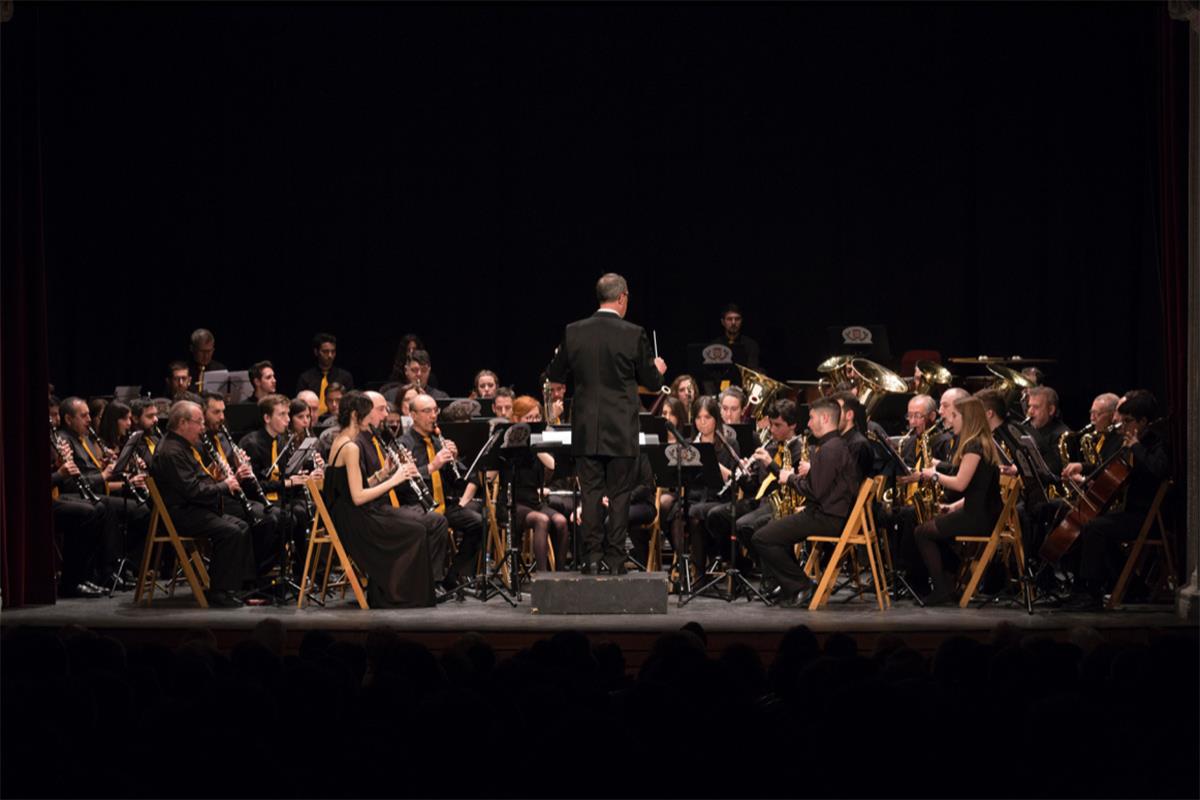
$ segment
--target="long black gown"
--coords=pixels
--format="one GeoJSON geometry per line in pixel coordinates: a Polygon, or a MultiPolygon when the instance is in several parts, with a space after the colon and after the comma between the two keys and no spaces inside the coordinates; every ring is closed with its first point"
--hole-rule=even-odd
{"type": "Polygon", "coordinates": [[[355,564],[368,575],[368,602],[371,607],[415,608],[433,606],[435,602],[434,585],[425,529],[416,519],[406,516],[390,505],[375,504],[355,505],[350,494],[346,467],[333,466],[339,453],[334,453],[325,471],[323,496],[342,542],[355,564]]]}

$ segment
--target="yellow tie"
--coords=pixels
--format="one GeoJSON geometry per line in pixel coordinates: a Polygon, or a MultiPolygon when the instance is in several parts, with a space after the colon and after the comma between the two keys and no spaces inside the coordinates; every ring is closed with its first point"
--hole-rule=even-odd
{"type": "MultiPolygon", "coordinates": [[[[96,467],[103,471],[102,463],[98,460],[88,445],[86,439],[81,437],[80,441],[89,457],[96,467]]],[[[104,490],[106,495],[110,494],[107,481],[104,481],[104,490]]]]}
{"type": "Polygon", "coordinates": [[[199,367],[198,372],[198,389],[201,394],[204,392],[204,379],[205,367],[199,367]]]}
{"type": "MultiPolygon", "coordinates": [[[[430,468],[430,477],[435,508],[438,513],[444,513],[445,507],[444,496],[440,472],[430,468]]],[[[431,463],[435,456],[433,445],[430,437],[424,437],[428,459],[431,463]]]]}
{"type": "MultiPolygon", "coordinates": [[[[386,463],[378,439],[372,435],[372,441],[380,462],[381,468],[386,463]]],[[[394,489],[388,491],[389,501],[393,507],[399,507],[398,498],[394,489]]]]}
{"type": "MultiPolygon", "coordinates": [[[[272,463],[276,463],[278,458],[277,444],[277,440],[273,439],[272,442],[271,457],[272,463]]],[[[268,477],[273,480],[280,480],[280,472],[277,464],[268,477]]],[[[279,497],[279,492],[271,492],[266,495],[267,499],[273,501],[278,501],[279,497]]]]}
{"type": "Polygon", "coordinates": [[[785,443],[778,445],[776,453],[774,457],[774,461],[776,465],[782,465],[782,456],[783,448],[787,446],[785,443]]]}
{"type": "Polygon", "coordinates": [[[327,408],[325,395],[328,384],[328,377],[327,373],[323,373],[319,390],[319,395],[318,414],[321,415],[327,413],[327,408]]]}
{"type": "Polygon", "coordinates": [[[153,440],[147,436],[145,440],[147,444],[148,450],[152,456],[155,452],[156,446],[153,440]]]}
{"type": "Polygon", "coordinates": [[[191,449],[195,459],[200,465],[205,472],[207,474],[215,480],[218,480],[213,473],[217,464],[214,463],[211,468],[205,465],[204,461],[199,451],[193,446],[191,449]]]}

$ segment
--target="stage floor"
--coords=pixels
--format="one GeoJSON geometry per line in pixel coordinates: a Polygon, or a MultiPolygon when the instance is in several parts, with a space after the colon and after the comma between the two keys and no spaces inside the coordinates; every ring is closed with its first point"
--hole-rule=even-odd
{"type": "Polygon", "coordinates": [[[998,624],[1007,623],[1024,632],[1066,638],[1075,627],[1091,627],[1112,641],[1144,641],[1159,631],[1197,633],[1194,625],[1178,617],[1171,606],[1132,606],[1117,612],[1079,613],[1036,608],[1034,615],[1002,602],[963,610],[956,607],[921,608],[904,599],[885,612],[856,599],[846,602],[836,594],[827,608],[816,612],[700,597],[680,608],[677,596],[670,597],[667,614],[587,615],[549,615],[531,613],[528,592],[516,609],[496,597],[485,603],[469,597],[463,602],[451,601],[430,609],[398,610],[361,610],[350,600],[332,599],[326,607],[250,606],[234,609],[199,609],[184,588],[174,598],[157,598],[151,607],[134,607],[129,591],[110,598],[60,601],[57,605],[5,610],[0,616],[0,625],[57,628],[71,623],[107,633],[129,643],[155,641],[173,645],[198,628],[212,631],[223,649],[246,637],[249,630],[266,618],[278,619],[286,626],[289,651],[294,651],[307,630],[322,630],[344,638],[360,639],[373,628],[387,627],[439,651],[469,631],[481,634],[504,656],[561,630],[586,632],[595,641],[615,641],[622,645],[630,668],[638,666],[659,634],[676,630],[689,621],[699,622],[707,632],[709,650],[716,653],[732,642],[749,643],[769,661],[783,633],[793,626],[804,623],[821,638],[837,631],[856,638],[861,652],[870,652],[880,636],[898,635],[916,649],[931,653],[948,635],[966,635],[986,641],[998,624]]]}

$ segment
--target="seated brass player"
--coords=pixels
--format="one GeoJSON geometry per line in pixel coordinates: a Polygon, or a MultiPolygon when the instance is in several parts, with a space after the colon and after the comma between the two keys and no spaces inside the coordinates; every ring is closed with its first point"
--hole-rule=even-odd
{"type": "Polygon", "coordinates": [[[242,491],[236,475],[231,474],[219,482],[205,467],[197,446],[205,427],[204,416],[200,405],[190,401],[180,401],[172,405],[168,421],[168,431],[156,452],[150,471],[162,496],[163,501],[179,533],[184,536],[206,537],[212,544],[212,557],[208,570],[211,584],[207,596],[209,604],[218,607],[232,607],[242,605],[236,592],[255,577],[253,550],[248,523],[224,512],[233,495],[242,491]]]}
{"type": "Polygon", "coordinates": [[[810,462],[800,462],[794,470],[780,470],[779,483],[790,487],[806,497],[805,507],[798,513],[772,521],[753,534],[752,542],[763,571],[764,593],[784,607],[804,606],[811,598],[813,583],[794,556],[794,545],[813,535],[840,535],[855,502],[863,478],[845,440],[839,433],[841,413],[839,405],[828,398],[811,403],[808,426],[815,438],[815,451],[810,462]]]}
{"type": "Polygon", "coordinates": [[[1121,425],[1121,435],[1133,467],[1125,487],[1123,501],[1118,500],[1108,512],[1093,519],[1084,526],[1069,555],[1071,561],[1078,563],[1073,593],[1065,605],[1072,610],[1099,610],[1104,593],[1109,589],[1122,565],[1120,543],[1136,539],[1160,485],[1169,475],[1170,461],[1164,438],[1148,426],[1157,416],[1157,403],[1153,395],[1145,390],[1132,390],[1124,396],[1117,407],[1116,416],[1121,425]]]}

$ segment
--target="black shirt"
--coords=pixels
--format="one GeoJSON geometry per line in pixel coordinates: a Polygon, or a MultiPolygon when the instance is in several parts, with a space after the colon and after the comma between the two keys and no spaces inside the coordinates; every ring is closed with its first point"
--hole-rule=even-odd
{"type": "Polygon", "coordinates": [[[1054,419],[1042,428],[1037,428],[1031,425],[1027,429],[1034,440],[1043,459],[1051,475],[1056,479],[1060,476],[1064,466],[1058,448],[1058,442],[1061,435],[1070,430],[1060,419],[1054,419]]]}
{"type": "Polygon", "coordinates": [[[832,431],[816,440],[816,450],[811,459],[809,473],[803,477],[793,476],[789,484],[808,499],[811,506],[822,513],[836,517],[848,517],[855,502],[862,483],[862,476],[846,442],[837,431],[832,431]]]}
{"type": "MultiPolygon", "coordinates": [[[[429,467],[430,461],[425,438],[413,428],[399,438],[399,444],[409,450],[422,478],[433,492],[433,487],[429,467]]],[[[441,480],[444,499],[460,496],[452,465],[448,463],[438,471],[441,480]]],[[[418,502],[413,492],[406,482],[402,482],[397,488],[401,505],[416,505],[418,502]]],[[[458,460],[459,472],[465,475],[466,465],[458,460]]],[[[466,477],[467,482],[478,484],[476,476],[466,477]]],[[[439,446],[431,442],[435,455],[439,446]]],[[[437,440],[438,436],[431,439],[437,440]]]]}
{"type": "Polygon", "coordinates": [[[857,428],[852,428],[841,435],[850,451],[851,456],[855,462],[859,472],[860,478],[870,477],[877,473],[874,467],[875,456],[868,440],[857,428]]]}
{"type": "Polygon", "coordinates": [[[222,499],[231,495],[227,486],[213,478],[196,459],[193,446],[184,438],[173,432],[168,432],[156,451],[150,474],[153,478],[168,510],[190,507],[221,513],[222,499]]]}
{"type": "MultiPolygon", "coordinates": [[[[297,395],[300,391],[309,390],[320,395],[320,388],[323,374],[319,367],[313,367],[300,374],[297,383],[297,395]]],[[[354,388],[354,379],[350,372],[335,365],[331,367],[328,376],[328,384],[341,383],[347,391],[354,388]]]]}

